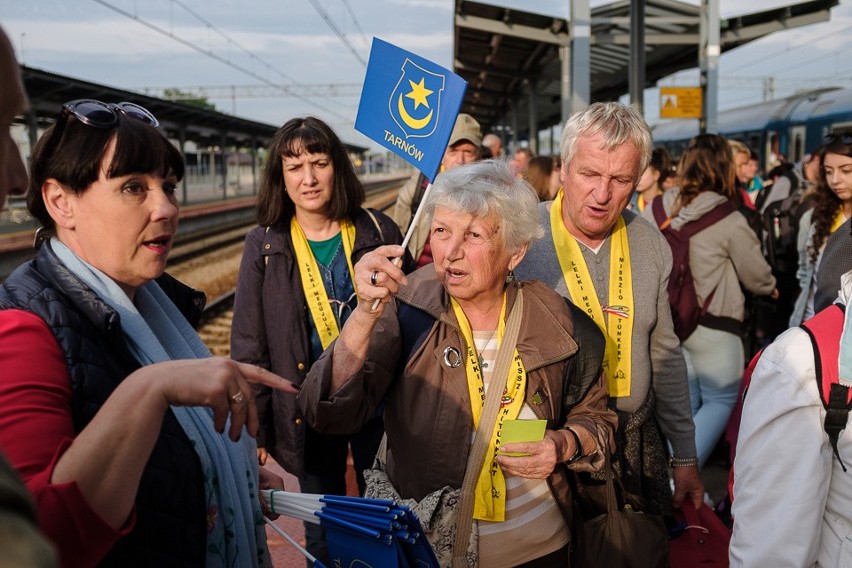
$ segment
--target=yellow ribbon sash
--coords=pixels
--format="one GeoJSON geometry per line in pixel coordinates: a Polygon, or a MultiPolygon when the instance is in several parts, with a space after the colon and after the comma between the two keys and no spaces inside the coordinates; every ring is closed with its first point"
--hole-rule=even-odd
{"type": "MultiPolygon", "coordinates": [[[[317,262],[310,248],[307,238],[294,216],[291,221],[290,233],[296,257],[303,289],[312,318],[320,339],[322,347],[326,349],[339,334],[339,328],[320,274],[317,262]]],[[[351,280],[355,288],[353,267],[351,261],[355,235],[355,227],[347,218],[340,222],[342,241],[351,280]]]]}
{"type": "Polygon", "coordinates": [[[586,312],[595,322],[606,336],[606,345],[603,368],[606,373],[609,397],[629,397],[631,390],[631,363],[634,305],[630,256],[626,225],[620,215],[611,233],[608,306],[601,306],[583,255],[575,239],[565,228],[562,216],[563,191],[559,191],[550,209],[550,221],[555,249],[572,302],[586,312]]]}
{"type": "Polygon", "coordinates": [[[846,220],[846,217],[844,216],[842,208],[838,212],[836,216],[830,229],[830,234],[834,233],[846,220]]]}
{"type": "MultiPolygon", "coordinates": [[[[526,373],[516,348],[506,381],[501,403],[487,453],[477,481],[474,493],[474,519],[501,522],[505,520],[506,485],[503,473],[495,460],[496,453],[500,445],[503,421],[507,419],[517,419],[524,401],[526,385],[526,373]]],[[[485,386],[469,322],[458,303],[451,297],[451,304],[467,347],[466,360],[466,371],[474,426],[478,428],[486,395],[485,386]]],[[[505,294],[498,326],[498,347],[502,340],[505,330],[506,298],[505,294]]],[[[500,378],[492,376],[489,388],[500,388],[501,384],[500,378]]]]}

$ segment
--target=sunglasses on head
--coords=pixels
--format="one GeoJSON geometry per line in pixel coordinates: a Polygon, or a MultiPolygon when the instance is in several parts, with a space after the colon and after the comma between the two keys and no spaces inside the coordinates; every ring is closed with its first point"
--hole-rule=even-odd
{"type": "Polygon", "coordinates": [[[62,116],[72,115],[85,125],[100,128],[108,128],[114,126],[118,121],[118,112],[154,127],[159,127],[159,122],[150,111],[141,106],[131,102],[107,103],[91,99],[80,99],[68,102],[63,105],[62,116]]]}
{"type": "Polygon", "coordinates": [[[848,133],[832,133],[825,136],[823,140],[823,145],[839,144],[852,145],[852,134],[848,133]]]}
{"type": "Polygon", "coordinates": [[[114,127],[118,122],[120,113],[145,123],[155,128],[159,127],[159,122],[150,111],[141,106],[131,102],[107,103],[91,99],[78,99],[64,104],[54,127],[51,137],[45,145],[44,156],[51,156],[55,150],[62,137],[68,117],[73,116],[84,125],[104,129],[114,127]]]}

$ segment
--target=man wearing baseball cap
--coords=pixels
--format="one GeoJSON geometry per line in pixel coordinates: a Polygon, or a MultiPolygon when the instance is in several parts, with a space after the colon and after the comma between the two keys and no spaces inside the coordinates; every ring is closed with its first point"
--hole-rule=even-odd
{"type": "MultiPolygon", "coordinates": [[[[461,165],[475,162],[482,139],[480,124],[469,114],[460,113],[457,118],[441,163],[441,171],[449,171],[461,165]]],[[[407,230],[421,200],[429,181],[422,173],[414,176],[401,188],[392,216],[404,234],[407,230]]],[[[421,220],[411,237],[408,246],[418,268],[432,262],[431,248],[429,244],[429,224],[421,220]]]]}

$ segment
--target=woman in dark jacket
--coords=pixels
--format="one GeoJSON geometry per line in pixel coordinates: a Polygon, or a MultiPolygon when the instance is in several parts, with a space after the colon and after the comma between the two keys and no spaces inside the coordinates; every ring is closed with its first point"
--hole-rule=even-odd
{"type": "MultiPolygon", "coordinates": [[[[301,384],[310,366],[337,335],[358,302],[351,267],[362,255],[383,244],[403,241],[396,223],[378,211],[361,209],[366,195],[342,143],[328,125],[314,117],[292,119],[280,128],[271,143],[258,198],[257,214],[259,226],[249,233],[239,273],[232,330],[231,351],[233,359],[258,365],[301,384]]],[[[306,425],[292,396],[261,387],[257,392],[257,408],[261,426],[257,451],[262,464],[270,453],[279,464],[299,479],[302,493],[345,494],[345,474],[348,449],[351,444],[359,486],[363,492],[362,470],[371,466],[384,429],[378,414],[353,436],[321,435],[306,425]]],[[[327,564],[322,528],[306,522],[307,550],[327,564]]]]}
{"type": "Polygon", "coordinates": [[[257,487],[283,487],[281,478],[258,473],[253,436],[258,424],[250,382],[295,391],[291,384],[258,367],[212,357],[193,329],[204,304],[203,295],[163,274],[179,221],[176,188],[185,168],[180,153],[157,128],[157,119],[146,110],[131,103],[106,104],[88,99],[66,103],[61,114],[35,146],[27,202],[30,213],[42,224],[41,234],[51,238],[42,243],[37,258],[19,267],[0,288],[0,445],[35,496],[42,530],[57,546],[62,566],[267,566],[270,562],[257,487]]]}

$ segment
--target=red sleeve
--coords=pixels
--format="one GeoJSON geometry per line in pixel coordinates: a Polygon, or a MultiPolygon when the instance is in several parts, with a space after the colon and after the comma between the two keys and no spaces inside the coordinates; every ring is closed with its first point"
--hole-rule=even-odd
{"type": "Polygon", "coordinates": [[[121,531],[112,530],[88,504],[75,483],[54,484],[50,482],[55,465],[75,437],[72,420],[70,379],[66,362],[55,338],[43,320],[31,313],[18,310],[2,310],[0,315],[0,407],[0,448],[18,471],[35,500],[42,530],[57,545],[63,567],[94,566],[120,538],[129,532],[135,522],[135,510],[121,531]]]}

